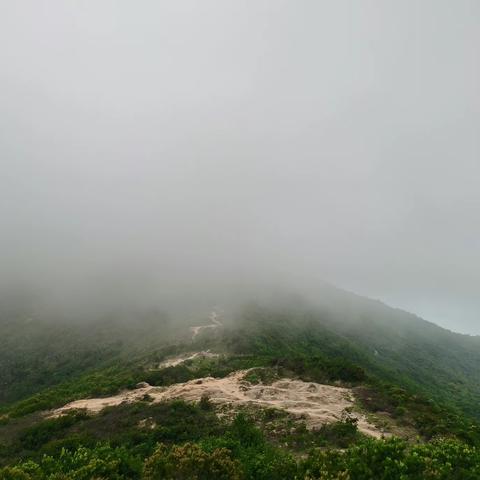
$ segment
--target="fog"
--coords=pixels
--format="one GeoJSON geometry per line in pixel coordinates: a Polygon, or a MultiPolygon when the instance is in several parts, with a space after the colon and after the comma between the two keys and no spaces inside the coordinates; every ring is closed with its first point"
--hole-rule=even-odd
{"type": "Polygon", "coordinates": [[[434,322],[460,332],[480,334],[480,247],[480,145],[480,3],[474,0],[278,1],[116,1],[4,0],[0,2],[0,292],[4,304],[15,302],[77,315],[126,306],[151,308],[171,299],[181,302],[196,297],[215,303],[222,292],[280,286],[300,290],[324,281],[414,312],[434,322]]]}

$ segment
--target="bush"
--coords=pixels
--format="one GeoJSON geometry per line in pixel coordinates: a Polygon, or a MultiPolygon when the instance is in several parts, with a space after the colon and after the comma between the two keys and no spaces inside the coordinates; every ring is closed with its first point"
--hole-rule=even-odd
{"type": "Polygon", "coordinates": [[[31,476],[18,467],[7,467],[5,468],[0,470],[0,480],[31,480],[32,478],[31,476]]]}
{"type": "Polygon", "coordinates": [[[97,479],[128,480],[138,478],[141,470],[141,463],[124,448],[113,448],[106,444],[100,444],[93,448],[81,447],[72,452],[64,450],[57,457],[45,456],[37,463],[29,461],[14,467],[6,467],[0,470],[0,479],[5,480],[88,480],[97,479]]]}
{"type": "Polygon", "coordinates": [[[327,480],[340,478],[360,480],[404,480],[408,479],[417,480],[480,480],[480,453],[476,449],[456,440],[438,440],[430,443],[410,446],[404,441],[399,439],[391,439],[384,441],[369,439],[358,445],[350,448],[345,451],[323,450],[315,450],[302,465],[303,473],[306,478],[327,480]]]}
{"type": "Polygon", "coordinates": [[[145,462],[143,479],[148,480],[209,480],[213,479],[224,480],[240,480],[242,476],[240,464],[236,461],[231,459],[230,453],[227,449],[221,448],[216,449],[209,453],[201,449],[197,444],[187,443],[180,446],[176,445],[169,449],[163,444],[159,444],[153,455],[148,458],[145,462]]]}
{"type": "Polygon", "coordinates": [[[210,400],[208,396],[208,395],[205,394],[201,396],[199,403],[199,408],[204,411],[209,411],[213,409],[213,405],[210,400]]]}

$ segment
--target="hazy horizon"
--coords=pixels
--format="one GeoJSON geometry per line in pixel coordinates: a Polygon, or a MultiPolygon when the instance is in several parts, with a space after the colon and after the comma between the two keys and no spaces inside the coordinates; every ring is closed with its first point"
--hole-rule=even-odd
{"type": "Polygon", "coordinates": [[[157,306],[163,299],[203,295],[210,300],[217,288],[263,285],[314,286],[323,281],[411,312],[450,330],[480,335],[480,258],[478,254],[480,195],[480,3],[471,0],[379,1],[274,1],[226,2],[222,0],[132,3],[112,0],[77,2],[28,0],[0,3],[0,89],[3,98],[0,122],[0,303],[29,301],[61,310],[106,309],[114,305],[157,306]]]}

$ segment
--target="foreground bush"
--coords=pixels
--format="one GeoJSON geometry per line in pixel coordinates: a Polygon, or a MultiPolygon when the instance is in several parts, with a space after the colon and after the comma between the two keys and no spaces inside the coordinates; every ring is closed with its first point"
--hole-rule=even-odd
{"type": "Polygon", "coordinates": [[[84,480],[103,479],[124,480],[137,478],[141,469],[141,461],[133,456],[124,448],[113,448],[108,445],[99,445],[92,449],[81,447],[72,452],[64,449],[58,457],[44,456],[39,462],[27,461],[15,467],[7,467],[0,470],[0,480],[84,480]]]}
{"type": "Polygon", "coordinates": [[[222,448],[216,449],[209,453],[204,451],[197,444],[187,443],[181,446],[175,446],[169,449],[163,444],[159,445],[153,455],[146,460],[144,470],[144,474],[143,478],[146,480],[208,480],[212,479],[227,480],[240,480],[241,476],[241,468],[239,462],[231,459],[229,450],[222,448]]]}
{"type": "Polygon", "coordinates": [[[0,480],[133,480],[137,479],[152,480],[367,480],[480,480],[480,451],[460,441],[451,439],[436,440],[428,443],[412,445],[400,439],[377,440],[368,439],[346,449],[314,449],[306,458],[299,460],[288,453],[264,441],[259,431],[243,417],[239,417],[232,424],[228,435],[205,439],[199,443],[190,442],[170,445],[158,444],[145,458],[124,447],[113,448],[107,444],[99,444],[93,448],[80,447],[72,451],[64,450],[57,456],[44,456],[38,461],[28,461],[0,469],[0,480]]]}
{"type": "Polygon", "coordinates": [[[476,449],[456,440],[439,440],[410,447],[405,441],[398,439],[391,439],[386,441],[368,440],[345,451],[319,450],[311,453],[303,465],[303,478],[329,480],[404,480],[408,479],[417,480],[471,480],[480,479],[480,452],[476,449]]]}

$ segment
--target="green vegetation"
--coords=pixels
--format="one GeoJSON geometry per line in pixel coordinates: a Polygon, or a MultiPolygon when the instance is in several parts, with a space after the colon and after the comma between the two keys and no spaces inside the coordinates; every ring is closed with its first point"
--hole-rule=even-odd
{"type": "MultiPolygon", "coordinates": [[[[208,410],[177,402],[161,406],[164,421],[172,414],[174,418],[165,429],[147,428],[148,432],[136,431],[126,424],[123,436],[113,435],[111,442],[99,441],[80,435],[68,437],[52,445],[42,454],[27,455],[24,460],[0,469],[0,480],[17,479],[42,480],[64,479],[85,480],[96,478],[121,479],[250,479],[273,480],[306,479],[354,479],[365,480],[380,479],[389,480],[422,479],[466,480],[480,478],[480,450],[458,440],[438,439],[427,444],[410,444],[400,439],[378,440],[358,438],[344,450],[329,448],[314,448],[306,455],[297,457],[271,444],[251,419],[240,413],[229,425],[213,418],[208,410]],[[198,421],[205,415],[198,429],[186,426],[194,419],[198,421]],[[178,410],[187,415],[182,416],[178,410]]],[[[71,431],[75,424],[98,420],[83,418],[70,418],[66,420],[47,421],[42,428],[31,431],[23,439],[25,444],[31,441],[30,448],[63,431],[71,431]]],[[[325,441],[351,438],[356,426],[352,423],[332,427],[316,434],[324,436],[325,441]]]]}
{"type": "Polygon", "coordinates": [[[404,441],[397,439],[383,441],[367,440],[344,451],[322,450],[315,450],[301,467],[306,478],[336,479],[381,480],[408,479],[423,480],[433,479],[456,480],[471,480],[480,478],[480,459],[478,450],[455,440],[438,440],[427,444],[410,446],[404,441]]]}
{"type": "MultiPolygon", "coordinates": [[[[110,386],[108,376],[116,377],[119,373],[118,365],[129,363],[129,359],[156,348],[167,340],[171,332],[165,316],[158,313],[141,316],[134,326],[128,323],[106,319],[93,323],[81,323],[49,322],[37,320],[8,321],[0,317],[0,413],[2,406],[28,398],[32,395],[62,384],[62,398],[69,398],[67,390],[71,390],[72,395],[90,394],[97,384],[99,391],[110,392],[121,379],[115,379],[110,386]],[[106,368],[106,372],[98,372],[106,368]],[[75,387],[75,383],[83,384],[75,387]]],[[[39,409],[51,404],[50,399],[37,397],[33,402],[39,402],[39,409]]],[[[26,412],[33,411],[34,406],[25,404],[26,412]]],[[[121,383],[129,380],[122,378],[121,383]]]]}
{"type": "Polygon", "coordinates": [[[205,451],[196,444],[187,443],[180,446],[175,445],[170,449],[163,444],[159,444],[155,451],[145,462],[143,470],[143,477],[145,480],[168,479],[180,479],[193,478],[201,480],[217,479],[222,480],[240,480],[242,477],[240,463],[231,459],[231,452],[225,448],[219,448],[215,449],[210,452],[205,451]]]}
{"type": "Polygon", "coordinates": [[[313,310],[306,307],[276,311],[253,306],[214,335],[199,336],[193,345],[188,335],[181,341],[169,334],[164,320],[147,321],[135,330],[125,324],[106,322],[93,327],[4,323],[6,336],[0,339],[0,384],[5,386],[0,395],[0,479],[60,480],[75,479],[186,479],[221,478],[244,479],[480,479],[480,428],[477,407],[480,397],[480,344],[477,339],[453,334],[408,315],[379,304],[350,298],[342,310],[329,305],[313,310]],[[222,377],[241,369],[250,369],[245,380],[255,384],[268,384],[285,377],[354,388],[358,409],[395,424],[398,432],[409,431],[408,439],[373,440],[362,435],[351,417],[310,432],[303,423],[282,410],[246,408],[235,414],[223,408],[222,417],[207,396],[195,405],[177,401],[155,404],[147,396],[138,403],[106,408],[98,416],[76,411],[62,417],[45,419],[41,412],[80,398],[110,395],[144,381],[160,387],[207,376],[222,377]],[[169,368],[157,367],[166,357],[206,349],[220,353],[217,357],[197,358],[169,368]]]}

